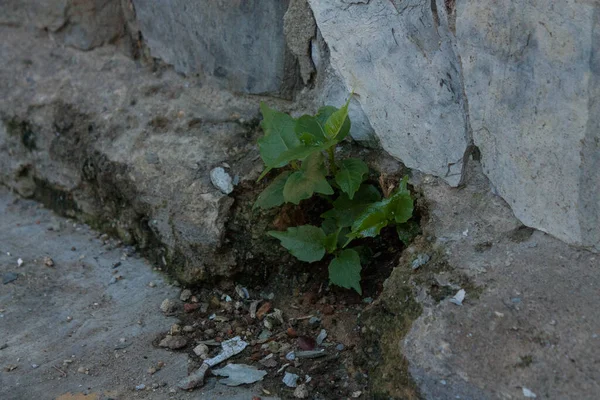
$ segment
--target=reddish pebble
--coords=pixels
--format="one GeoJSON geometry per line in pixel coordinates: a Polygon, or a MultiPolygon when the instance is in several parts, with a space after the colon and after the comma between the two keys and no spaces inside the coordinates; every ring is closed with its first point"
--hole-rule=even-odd
{"type": "Polygon", "coordinates": [[[266,302],[260,307],[256,313],[257,318],[261,320],[262,320],[267,313],[271,310],[271,304],[270,302],[266,302]]]}
{"type": "Polygon", "coordinates": [[[294,328],[290,327],[287,330],[287,335],[291,337],[297,337],[297,333],[294,328]]]}
{"type": "Polygon", "coordinates": [[[303,350],[312,350],[314,349],[316,344],[315,340],[309,337],[305,336],[302,336],[298,337],[298,346],[303,350]]]}
{"type": "Polygon", "coordinates": [[[185,304],[184,305],[184,310],[186,313],[190,313],[194,311],[200,307],[200,305],[196,303],[187,303],[185,304]]]}

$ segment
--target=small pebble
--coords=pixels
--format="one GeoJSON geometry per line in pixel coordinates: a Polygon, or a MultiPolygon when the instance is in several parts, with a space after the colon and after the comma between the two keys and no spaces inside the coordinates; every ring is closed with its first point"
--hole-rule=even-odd
{"type": "Polygon", "coordinates": [[[174,311],[176,307],[176,303],[172,300],[170,299],[166,299],[161,303],[160,308],[160,310],[164,313],[170,313],[174,311]]]}
{"type": "Polygon", "coordinates": [[[180,300],[186,302],[184,301],[188,301],[192,296],[192,294],[191,290],[187,289],[183,289],[180,295],[180,300]]]}
{"type": "Polygon", "coordinates": [[[309,394],[308,390],[305,384],[300,384],[294,391],[294,397],[301,399],[303,399],[308,398],[309,394]]]}

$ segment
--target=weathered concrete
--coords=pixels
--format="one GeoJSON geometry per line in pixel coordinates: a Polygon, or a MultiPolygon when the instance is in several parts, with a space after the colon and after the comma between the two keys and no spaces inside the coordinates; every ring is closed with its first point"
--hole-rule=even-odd
{"type": "Polygon", "coordinates": [[[3,67],[0,72],[0,153],[0,181],[27,197],[33,196],[59,210],[70,213],[98,227],[118,234],[125,242],[136,242],[140,248],[159,248],[156,256],[170,267],[176,264],[182,281],[228,276],[235,272],[235,260],[231,249],[222,247],[226,221],[234,198],[223,194],[211,184],[209,174],[212,168],[227,163],[231,177],[239,176],[241,182],[262,168],[254,159],[257,155],[251,126],[244,124],[258,115],[258,99],[247,99],[199,85],[195,80],[185,80],[170,70],[153,72],[109,47],[86,53],[70,50],[43,38],[33,41],[24,30],[2,27],[0,50],[3,67]]]}
{"type": "MultiPolygon", "coordinates": [[[[453,189],[435,179],[427,178],[421,182],[424,195],[431,209],[423,231],[434,242],[419,241],[405,254],[405,262],[409,262],[421,253],[431,254],[432,260],[418,269],[422,273],[431,272],[430,281],[415,281],[417,298],[423,307],[423,313],[415,322],[402,347],[422,397],[431,399],[496,399],[523,398],[523,387],[537,394],[537,398],[564,398],[593,399],[600,390],[600,374],[596,366],[600,359],[600,315],[595,311],[600,281],[598,255],[582,250],[577,250],[544,233],[522,227],[505,202],[491,192],[484,176],[475,170],[466,188],[461,190],[453,189]],[[466,289],[466,299],[461,307],[448,301],[461,287],[466,289]]],[[[388,289],[394,287],[393,283],[385,285],[388,289]]]]}
{"type": "Polygon", "coordinates": [[[400,159],[409,167],[440,176],[454,186],[460,181],[464,154],[469,143],[469,137],[459,63],[454,51],[453,37],[450,32],[443,3],[436,8],[430,0],[413,0],[400,3],[387,0],[355,1],[311,0],[310,3],[319,28],[329,48],[332,66],[342,77],[348,92],[354,90],[383,148],[392,155],[400,159]]]}
{"type": "Polygon", "coordinates": [[[67,393],[84,394],[93,399],[211,399],[244,400],[262,394],[261,387],[229,388],[209,380],[206,387],[192,392],[184,392],[176,388],[177,382],[188,374],[188,356],[184,353],[175,353],[153,346],[153,341],[166,333],[177,318],[165,316],[158,307],[165,298],[178,298],[180,289],[165,282],[163,275],[154,271],[148,262],[136,256],[124,258],[124,248],[104,246],[97,233],[85,226],[61,218],[34,202],[18,199],[0,186],[0,277],[9,272],[18,274],[17,280],[6,284],[0,283],[0,398],[8,400],[34,399],[73,399],[67,393]],[[152,375],[147,372],[162,360],[164,367],[152,375]],[[43,257],[53,258],[54,267],[44,266],[43,257]],[[117,270],[123,278],[111,284],[117,270]],[[145,384],[148,390],[135,391],[135,386],[145,384]],[[78,368],[89,369],[88,373],[79,373],[78,368]],[[9,364],[18,368],[7,372],[9,364]],[[21,267],[17,262],[20,257],[24,261],[21,267]],[[119,261],[118,269],[112,268],[119,261]],[[72,360],[68,365],[63,360],[72,360]]]}
{"type": "Polygon", "coordinates": [[[153,56],[173,65],[177,71],[191,75],[200,74],[208,79],[215,78],[215,82],[231,90],[256,94],[265,93],[289,95],[298,77],[295,58],[288,53],[283,32],[283,18],[288,6],[288,0],[217,1],[207,0],[191,2],[184,0],[169,1],[133,0],[142,35],[153,56]]]}
{"type": "Polygon", "coordinates": [[[600,105],[598,101],[600,89],[600,8],[597,2],[564,1],[559,3],[518,0],[496,2],[493,7],[478,1],[457,1],[456,33],[464,72],[465,89],[469,102],[469,110],[475,143],[481,151],[484,171],[501,196],[505,198],[519,219],[527,225],[547,232],[567,242],[600,250],[600,105]]]}

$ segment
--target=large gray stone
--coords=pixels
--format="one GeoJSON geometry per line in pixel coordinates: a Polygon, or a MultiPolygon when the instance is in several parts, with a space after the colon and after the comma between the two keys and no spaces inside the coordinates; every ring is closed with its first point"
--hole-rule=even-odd
{"type": "Polygon", "coordinates": [[[287,93],[293,87],[298,76],[295,59],[287,51],[283,29],[284,15],[288,6],[288,1],[276,0],[223,1],[205,0],[192,2],[185,0],[162,1],[146,0],[133,0],[142,35],[153,56],[161,59],[174,66],[177,71],[187,74],[203,74],[207,77],[213,77],[221,84],[232,90],[256,94],[261,93],[287,93]]]}
{"type": "Polygon", "coordinates": [[[411,0],[403,2],[385,0],[355,1],[309,0],[318,26],[329,47],[332,65],[342,77],[348,93],[353,89],[384,149],[410,167],[442,177],[453,186],[460,182],[464,154],[469,142],[468,126],[464,110],[464,102],[459,63],[454,51],[453,38],[449,29],[443,0],[438,6],[428,0],[411,0]]]}
{"type": "Polygon", "coordinates": [[[600,94],[600,11],[597,1],[573,1],[553,2],[526,0],[504,0],[495,2],[493,7],[477,0],[464,0],[457,3],[457,37],[463,64],[465,84],[475,144],[481,149],[484,170],[500,195],[506,199],[519,219],[527,225],[547,232],[569,243],[600,249],[600,94]]]}

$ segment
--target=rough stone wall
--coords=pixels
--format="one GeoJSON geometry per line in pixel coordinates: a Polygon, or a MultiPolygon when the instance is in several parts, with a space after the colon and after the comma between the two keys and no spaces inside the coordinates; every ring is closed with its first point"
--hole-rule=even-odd
{"type": "Polygon", "coordinates": [[[207,0],[197,1],[177,0],[171,1],[133,0],[142,35],[152,55],[174,66],[177,71],[187,74],[200,74],[206,78],[213,78],[219,84],[234,91],[257,94],[278,94],[289,95],[296,83],[297,77],[296,62],[287,49],[283,28],[283,18],[288,6],[288,1],[276,0],[207,0]]]}
{"type": "Polygon", "coordinates": [[[506,199],[519,219],[527,225],[546,231],[567,242],[600,249],[600,131],[599,126],[600,106],[598,102],[600,65],[599,2],[564,1],[559,3],[527,0],[497,1],[492,8],[482,2],[466,0],[457,2],[456,32],[464,71],[464,79],[475,143],[481,151],[484,170],[500,195],[506,199]]]}
{"type": "Polygon", "coordinates": [[[475,145],[480,151],[484,171],[498,192],[510,205],[518,218],[527,225],[547,232],[569,243],[600,250],[600,142],[598,88],[599,33],[599,1],[567,1],[558,3],[532,0],[503,0],[492,3],[473,0],[446,1],[440,0],[309,0],[319,28],[331,52],[331,65],[339,73],[348,91],[353,89],[383,148],[412,168],[444,178],[451,185],[458,185],[464,178],[464,162],[475,145]]]}

